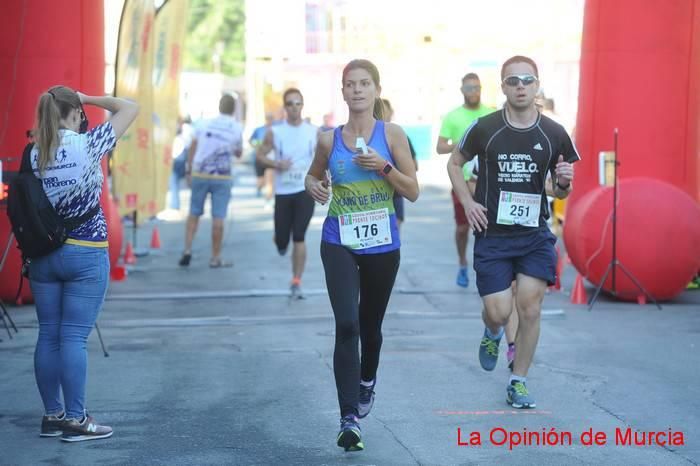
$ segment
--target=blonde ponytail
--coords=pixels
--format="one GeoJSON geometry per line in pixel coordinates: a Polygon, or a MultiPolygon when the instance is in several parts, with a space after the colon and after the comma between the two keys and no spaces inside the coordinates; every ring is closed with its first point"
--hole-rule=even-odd
{"type": "Polygon", "coordinates": [[[53,158],[61,142],[59,132],[61,119],[67,118],[72,110],[81,108],[80,100],[76,92],[65,86],[54,86],[40,96],[37,108],[36,141],[39,152],[39,156],[37,165],[42,176],[45,170],[53,158]]]}
{"type": "Polygon", "coordinates": [[[58,107],[53,96],[48,92],[43,94],[40,98],[38,106],[37,115],[36,141],[39,151],[39,156],[37,165],[42,176],[59,145],[59,136],[58,132],[59,128],[60,115],[58,107]]]}

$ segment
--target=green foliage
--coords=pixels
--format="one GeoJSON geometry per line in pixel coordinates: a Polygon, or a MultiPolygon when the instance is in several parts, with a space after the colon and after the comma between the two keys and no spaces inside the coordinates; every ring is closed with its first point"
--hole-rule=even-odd
{"type": "Polygon", "coordinates": [[[217,71],[214,55],[219,54],[220,60],[219,71],[227,75],[238,76],[244,74],[245,62],[245,50],[244,41],[245,21],[244,0],[190,0],[189,15],[185,48],[184,66],[186,70],[217,71]]]}

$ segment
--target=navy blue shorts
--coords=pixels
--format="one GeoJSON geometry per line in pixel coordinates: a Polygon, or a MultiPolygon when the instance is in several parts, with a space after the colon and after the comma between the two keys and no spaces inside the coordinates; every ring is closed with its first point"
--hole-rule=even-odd
{"type": "Polygon", "coordinates": [[[477,287],[481,297],[508,289],[518,273],[546,281],[550,286],[555,284],[557,260],[555,246],[557,238],[548,229],[544,229],[525,234],[510,236],[496,236],[476,237],[474,245],[474,267],[477,279],[477,287]]]}

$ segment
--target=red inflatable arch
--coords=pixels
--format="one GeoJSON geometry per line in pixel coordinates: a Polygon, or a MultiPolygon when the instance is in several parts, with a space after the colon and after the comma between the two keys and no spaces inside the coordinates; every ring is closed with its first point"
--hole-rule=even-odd
{"type": "MultiPolygon", "coordinates": [[[[0,158],[5,159],[13,156],[13,161],[3,161],[3,171],[16,171],[19,166],[19,158],[27,141],[24,133],[34,125],[36,104],[40,93],[55,84],[63,84],[89,94],[100,95],[104,93],[104,17],[102,1],[75,0],[27,0],[3,2],[0,18],[0,120],[0,158]]],[[[0,274],[0,298],[7,301],[14,299],[19,281],[20,261],[19,251],[13,246],[8,260],[0,274]]],[[[9,237],[10,227],[4,208],[0,206],[0,245],[3,251],[9,237]]],[[[94,107],[86,107],[91,127],[105,120],[103,112],[94,107]]],[[[103,189],[102,204],[108,216],[106,184],[103,189]]],[[[26,302],[31,298],[29,287],[25,285],[22,297],[26,302]]]]}
{"type": "MultiPolygon", "coordinates": [[[[618,233],[618,246],[622,245],[629,254],[642,256],[650,253],[648,238],[656,238],[663,246],[664,254],[652,254],[653,262],[619,257],[633,274],[646,284],[659,279],[657,272],[675,264],[687,272],[663,277],[664,287],[655,289],[655,297],[667,299],[680,292],[700,266],[700,213],[697,208],[700,195],[700,3],[693,0],[650,0],[641,2],[637,0],[587,0],[585,5],[576,140],[582,159],[576,166],[575,189],[569,202],[565,225],[565,242],[572,261],[582,274],[605,268],[611,259],[610,248],[605,246],[602,253],[591,258],[590,242],[610,242],[611,234],[602,230],[604,223],[599,220],[608,216],[612,207],[610,196],[593,193],[598,189],[598,152],[613,149],[613,129],[619,128],[620,195],[626,204],[620,206],[620,216],[633,220],[628,214],[633,212],[646,218],[643,229],[634,221],[618,233]],[[659,209],[672,209],[660,215],[680,232],[681,238],[667,236],[669,226],[656,219],[659,209]],[[624,181],[636,177],[654,178],[629,184],[624,181]],[[651,198],[643,190],[652,190],[651,198]]],[[[596,285],[602,277],[594,273],[589,277],[596,285]]]]}

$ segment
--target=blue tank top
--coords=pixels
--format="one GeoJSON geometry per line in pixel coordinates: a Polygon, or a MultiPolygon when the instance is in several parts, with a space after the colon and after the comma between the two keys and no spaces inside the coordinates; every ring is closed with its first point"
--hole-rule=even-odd
{"type": "MultiPolygon", "coordinates": [[[[374,254],[392,251],[400,247],[399,232],[392,199],[394,194],[394,188],[386,179],[375,172],[366,170],[353,163],[352,158],[357,154],[357,150],[348,148],[342,139],[342,126],[334,130],[332,151],[329,156],[328,165],[331,176],[332,196],[327,217],[324,222],[321,239],[329,243],[343,245],[356,254],[374,254]]],[[[385,134],[385,126],[383,121],[377,120],[367,146],[372,147],[381,157],[395,165],[385,134]]]]}

